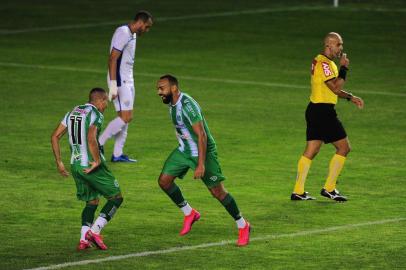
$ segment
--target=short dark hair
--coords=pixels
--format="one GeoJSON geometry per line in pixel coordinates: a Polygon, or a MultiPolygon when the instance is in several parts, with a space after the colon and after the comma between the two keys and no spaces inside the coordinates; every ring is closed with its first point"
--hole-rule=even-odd
{"type": "Polygon", "coordinates": [[[160,79],[167,79],[169,81],[170,85],[176,85],[178,88],[178,82],[177,78],[172,75],[168,74],[161,76],[160,79]]]}
{"type": "Polygon", "coordinates": [[[136,21],[140,20],[144,22],[145,24],[150,18],[153,22],[153,18],[152,16],[148,11],[142,10],[138,12],[137,13],[134,18],[134,21],[136,21]]]}
{"type": "Polygon", "coordinates": [[[91,90],[89,94],[89,102],[93,102],[97,100],[98,99],[102,98],[106,95],[106,91],[102,88],[97,87],[92,89],[91,90]]]}

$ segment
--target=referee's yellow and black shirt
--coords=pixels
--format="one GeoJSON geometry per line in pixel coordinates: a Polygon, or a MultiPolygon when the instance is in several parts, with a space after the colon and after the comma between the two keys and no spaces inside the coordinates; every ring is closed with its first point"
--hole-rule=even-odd
{"type": "Polygon", "coordinates": [[[338,70],[336,64],[332,60],[325,56],[320,54],[313,59],[311,73],[311,90],[310,101],[313,103],[320,103],[337,104],[337,95],[332,91],[328,87],[325,82],[335,78],[338,76],[338,70]]]}

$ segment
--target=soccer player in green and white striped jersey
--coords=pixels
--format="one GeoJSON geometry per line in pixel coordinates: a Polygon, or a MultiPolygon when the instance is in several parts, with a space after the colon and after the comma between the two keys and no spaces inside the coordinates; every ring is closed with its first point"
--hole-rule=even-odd
{"type": "Polygon", "coordinates": [[[74,107],[72,111],[67,113],[64,118],[53,133],[51,138],[53,150],[58,170],[61,175],[67,177],[69,174],[62,162],[59,141],[65,133],[67,133],[71,151],[71,172],[76,184],[77,190],[77,199],[87,202],[82,212],[82,224],[80,241],[77,250],[82,250],[91,247],[91,242],[95,243],[100,249],[107,249],[100,234],[101,230],[113,216],[123,201],[119,184],[109,169],[107,168],[103,154],[99,150],[98,138],[103,122],[103,113],[107,106],[108,102],[108,97],[104,89],[99,88],[95,88],[90,91],[88,103],[74,107]],[[107,202],[102,209],[98,218],[94,221],[95,212],[99,203],[99,198],[101,195],[107,198],[107,202]]]}
{"type": "Polygon", "coordinates": [[[236,222],[239,230],[238,246],[243,246],[249,244],[250,224],[243,218],[233,197],[226,191],[222,182],[225,178],[222,173],[220,165],[217,158],[216,144],[204,118],[200,107],[194,99],[187,94],[180,91],[178,87],[178,81],[173,75],[165,75],[160,78],[157,84],[158,95],[162,98],[163,103],[169,104],[169,111],[172,123],[174,124],[179,145],[169,156],[164,165],[158,181],[161,188],[182,211],[184,214],[184,222],[180,235],[185,235],[190,231],[193,223],[200,219],[200,213],[191,207],[184,198],[179,188],[174,182],[177,176],[182,179],[190,168],[194,170],[194,178],[202,180],[205,184],[213,196],[219,200],[236,222]]]}

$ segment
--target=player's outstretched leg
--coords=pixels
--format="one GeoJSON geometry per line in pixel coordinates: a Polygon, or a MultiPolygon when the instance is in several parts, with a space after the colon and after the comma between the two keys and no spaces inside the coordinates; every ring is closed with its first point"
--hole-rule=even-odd
{"type": "Polygon", "coordinates": [[[77,250],[84,250],[91,247],[92,245],[90,241],[86,240],[86,234],[90,229],[94,220],[95,212],[98,206],[99,201],[97,198],[96,200],[90,201],[87,202],[82,212],[82,221],[81,236],[80,241],[77,247],[77,250]]]}
{"type": "Polygon", "coordinates": [[[250,223],[243,218],[241,214],[234,198],[224,188],[223,184],[219,183],[218,185],[209,189],[212,195],[220,201],[227,211],[235,220],[239,231],[239,235],[237,243],[238,246],[244,246],[249,243],[250,233],[251,228],[250,223]]]}
{"type": "Polygon", "coordinates": [[[108,200],[102,209],[99,216],[96,220],[92,226],[90,230],[87,231],[86,236],[86,240],[93,242],[99,249],[106,250],[107,248],[103,240],[101,233],[101,231],[104,227],[113,217],[117,210],[123,202],[123,198],[120,194],[113,197],[108,199],[108,200]]]}
{"type": "Polygon", "coordinates": [[[168,175],[161,174],[158,180],[159,185],[161,188],[168,196],[181,210],[184,214],[183,226],[180,232],[181,236],[185,235],[190,232],[193,224],[200,219],[200,213],[191,207],[187,201],[184,198],[180,189],[174,182],[176,177],[168,175]]]}
{"type": "Polygon", "coordinates": [[[102,133],[99,138],[99,144],[103,146],[106,142],[109,139],[114,136],[121,131],[126,124],[121,117],[118,116],[110,122],[102,133]]]}

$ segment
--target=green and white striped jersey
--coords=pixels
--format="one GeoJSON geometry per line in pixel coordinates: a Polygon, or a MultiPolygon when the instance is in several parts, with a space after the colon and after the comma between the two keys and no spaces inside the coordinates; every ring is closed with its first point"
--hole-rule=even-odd
{"type": "MultiPolygon", "coordinates": [[[[97,141],[102,126],[104,117],[103,116],[94,105],[87,103],[87,104],[76,106],[72,111],[67,113],[61,123],[63,125],[67,127],[68,131],[68,140],[70,145],[71,153],[71,164],[75,165],[79,165],[84,167],[89,166],[89,161],[94,161],[89,150],[87,138],[89,127],[94,124],[97,128],[97,141]]],[[[105,161],[104,157],[100,152],[101,160],[105,161]]]]}
{"type": "Polygon", "coordinates": [[[173,105],[169,104],[169,111],[172,122],[174,124],[176,131],[176,136],[179,142],[179,150],[187,155],[195,157],[198,156],[198,137],[194,132],[192,126],[202,120],[205,131],[207,135],[207,152],[211,152],[216,151],[216,145],[214,139],[211,134],[205,119],[202,114],[200,107],[196,101],[190,96],[182,92],[176,104],[173,105]]]}

